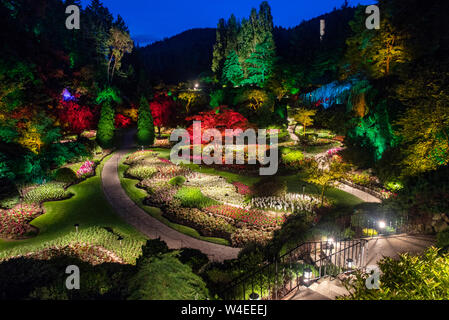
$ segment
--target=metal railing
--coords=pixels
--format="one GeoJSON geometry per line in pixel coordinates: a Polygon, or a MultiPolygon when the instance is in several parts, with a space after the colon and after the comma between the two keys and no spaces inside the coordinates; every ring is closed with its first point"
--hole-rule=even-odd
{"type": "Polygon", "coordinates": [[[238,278],[231,282],[221,294],[221,297],[225,300],[247,300],[256,297],[265,300],[278,300],[283,298],[298,288],[303,285],[309,285],[321,278],[326,277],[335,277],[348,271],[364,267],[367,247],[366,245],[368,241],[364,239],[358,239],[356,240],[328,241],[308,242],[302,244],[271,262],[267,263],[252,273],[238,278]]]}

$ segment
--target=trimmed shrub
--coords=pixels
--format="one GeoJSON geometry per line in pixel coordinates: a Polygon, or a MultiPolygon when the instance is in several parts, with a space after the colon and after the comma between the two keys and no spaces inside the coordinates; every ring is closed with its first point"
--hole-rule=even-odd
{"type": "Polygon", "coordinates": [[[288,166],[299,167],[302,160],[304,160],[304,156],[302,152],[300,151],[289,151],[291,152],[283,153],[282,156],[282,162],[286,165],[288,166]]]}
{"type": "Polygon", "coordinates": [[[65,183],[73,183],[77,181],[78,179],[77,175],[76,174],[72,169],[65,167],[66,168],[62,168],[58,169],[55,175],[55,181],[65,183]]]}
{"type": "Polygon", "coordinates": [[[41,203],[47,201],[61,200],[68,197],[69,193],[64,190],[64,184],[60,183],[49,183],[37,187],[29,191],[24,197],[25,202],[30,203],[41,203]]]}
{"type": "Polygon", "coordinates": [[[203,195],[200,189],[194,188],[183,187],[179,189],[175,197],[180,200],[183,207],[193,208],[197,208],[202,209],[200,208],[211,206],[217,203],[213,200],[203,195]]]}
{"type": "Polygon", "coordinates": [[[437,234],[437,246],[440,248],[445,248],[449,246],[449,229],[447,229],[442,231],[437,234]]]}
{"type": "Polygon", "coordinates": [[[157,171],[156,167],[140,165],[135,165],[137,166],[130,167],[127,171],[126,173],[132,177],[142,180],[149,178],[151,178],[157,171]]]}
{"type": "Polygon", "coordinates": [[[153,120],[150,108],[148,102],[146,98],[142,97],[140,103],[138,114],[138,124],[137,137],[137,141],[139,145],[148,146],[153,145],[155,137],[154,126],[153,120]]]}
{"type": "Polygon", "coordinates": [[[112,147],[114,138],[115,124],[115,113],[110,101],[106,100],[103,104],[101,111],[100,118],[98,125],[97,135],[96,138],[99,145],[103,148],[108,148],[112,147]]]}
{"type": "Polygon", "coordinates": [[[180,186],[182,185],[186,182],[186,178],[183,176],[177,176],[169,180],[169,184],[173,186],[180,186]]]}

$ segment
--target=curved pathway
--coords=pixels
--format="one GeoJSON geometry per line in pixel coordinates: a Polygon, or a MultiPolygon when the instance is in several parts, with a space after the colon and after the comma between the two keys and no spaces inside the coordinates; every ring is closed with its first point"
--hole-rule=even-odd
{"type": "Polygon", "coordinates": [[[118,215],[143,234],[152,239],[159,238],[165,242],[170,249],[190,248],[199,250],[208,256],[211,261],[222,261],[237,258],[240,248],[234,248],[205,241],[199,240],[181,233],[167,226],[147,213],[139,207],[131,200],[123,189],[121,185],[118,173],[118,166],[120,161],[125,155],[131,151],[133,137],[132,133],[125,135],[125,148],[114,153],[113,155],[105,164],[101,175],[104,194],[118,215]]]}

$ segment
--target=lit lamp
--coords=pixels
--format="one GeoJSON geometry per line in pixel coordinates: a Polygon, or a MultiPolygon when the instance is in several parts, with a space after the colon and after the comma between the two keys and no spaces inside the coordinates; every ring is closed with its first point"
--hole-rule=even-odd
{"type": "Polygon", "coordinates": [[[310,268],[306,268],[305,270],[304,268],[304,282],[308,283],[312,278],[312,270],[310,268]]]}
{"type": "Polygon", "coordinates": [[[249,300],[261,300],[260,295],[254,292],[252,292],[249,296],[249,300]]]}
{"type": "Polygon", "coordinates": [[[195,83],[195,90],[198,90],[199,84],[197,83],[195,83]]]}
{"type": "Polygon", "coordinates": [[[379,223],[378,224],[380,229],[384,229],[386,227],[386,223],[383,221],[379,221],[379,223]]]}
{"type": "Polygon", "coordinates": [[[122,240],[124,239],[121,235],[120,237],[119,235],[118,240],[120,243],[121,246],[122,244],[122,240]]]}
{"type": "Polygon", "coordinates": [[[351,270],[353,267],[354,263],[353,259],[349,258],[347,259],[346,260],[347,268],[351,270]]]}
{"type": "Polygon", "coordinates": [[[78,232],[79,224],[74,224],[74,226],[76,230],[76,232],[78,232]]]}

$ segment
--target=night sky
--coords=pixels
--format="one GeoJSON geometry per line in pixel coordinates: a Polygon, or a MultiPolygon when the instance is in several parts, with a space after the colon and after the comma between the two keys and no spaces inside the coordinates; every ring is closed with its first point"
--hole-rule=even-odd
{"type": "MultiPolygon", "coordinates": [[[[239,18],[248,17],[252,7],[258,8],[262,0],[125,0],[102,0],[103,4],[115,15],[119,14],[124,18],[130,29],[132,37],[142,44],[173,36],[186,30],[194,28],[216,27],[219,18],[227,18],[233,13],[239,18]]],[[[294,27],[304,20],[310,19],[333,10],[334,7],[340,8],[345,0],[270,0],[275,26],[294,27]]],[[[376,0],[349,0],[350,5],[365,4],[374,4],[376,0]]],[[[85,7],[91,0],[81,0],[85,7]]]]}

